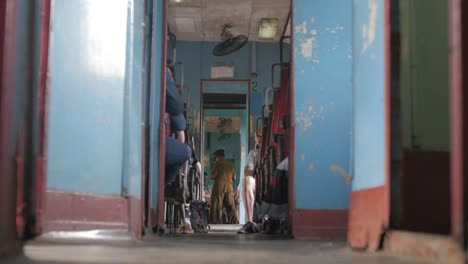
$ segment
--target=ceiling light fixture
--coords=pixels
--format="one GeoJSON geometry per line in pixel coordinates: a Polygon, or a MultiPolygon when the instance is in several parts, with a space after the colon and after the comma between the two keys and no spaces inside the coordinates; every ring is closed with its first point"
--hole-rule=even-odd
{"type": "Polygon", "coordinates": [[[262,18],[260,22],[259,31],[258,35],[259,39],[267,40],[271,40],[276,38],[278,31],[278,19],[276,18],[262,18]]]}
{"type": "Polygon", "coordinates": [[[171,2],[176,3],[181,3],[185,1],[183,0],[171,0],[171,2]]]}

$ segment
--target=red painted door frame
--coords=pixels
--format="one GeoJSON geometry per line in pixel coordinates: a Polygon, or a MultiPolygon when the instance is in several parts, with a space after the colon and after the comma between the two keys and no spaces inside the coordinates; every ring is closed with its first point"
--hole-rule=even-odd
{"type": "Polygon", "coordinates": [[[468,28],[467,24],[468,20],[468,3],[463,0],[449,0],[449,23],[450,45],[450,95],[451,125],[451,196],[452,236],[462,245],[464,245],[466,237],[465,215],[468,213],[466,209],[468,205],[466,197],[467,185],[467,177],[468,137],[466,125],[468,124],[468,93],[467,81],[468,67],[467,63],[468,53],[462,49],[468,48],[468,28]]]}
{"type": "MultiPolygon", "coordinates": [[[[289,98],[290,102],[290,107],[289,112],[291,116],[290,120],[289,129],[289,147],[288,170],[288,199],[289,205],[288,212],[290,227],[291,230],[294,229],[293,222],[293,217],[295,209],[294,190],[294,179],[295,173],[294,169],[295,159],[295,120],[294,116],[295,110],[295,105],[294,101],[295,93],[295,83],[294,79],[295,59],[294,52],[291,52],[290,61],[290,93],[289,98]]],[[[294,20],[295,14],[294,12],[295,0],[290,1],[291,18],[291,22],[290,28],[293,29],[294,27],[294,20]]],[[[291,49],[294,50],[295,37],[293,32],[291,32],[291,49]]]]}
{"type": "Polygon", "coordinates": [[[165,177],[164,179],[165,171],[165,144],[166,128],[164,120],[165,120],[165,112],[166,104],[165,100],[166,92],[165,88],[166,86],[166,80],[165,76],[166,70],[167,34],[167,0],[163,0],[162,21],[162,41],[161,72],[161,80],[160,103],[160,112],[159,143],[159,162],[158,193],[157,216],[157,228],[165,228],[164,217],[164,195],[165,177]]]}
{"type": "MultiPolygon", "coordinates": [[[[3,80],[2,76],[3,68],[3,60],[4,46],[5,26],[5,22],[6,13],[5,15],[6,9],[6,1],[0,1],[0,18],[4,18],[2,19],[0,19],[0,85],[2,85],[2,80],[3,80]]],[[[1,100],[1,91],[0,93],[0,102],[1,100]]]]}
{"type": "Polygon", "coordinates": [[[19,252],[19,244],[17,240],[15,217],[16,213],[16,175],[14,153],[10,153],[10,145],[17,143],[12,141],[14,131],[11,126],[14,106],[15,86],[14,67],[16,59],[16,42],[17,36],[16,32],[17,24],[17,0],[7,0],[2,3],[2,20],[1,25],[4,29],[1,38],[2,42],[1,46],[2,50],[1,70],[0,97],[0,147],[0,166],[1,170],[0,183],[0,220],[0,255],[15,252],[19,252]]]}
{"type": "Polygon", "coordinates": [[[39,120],[39,133],[37,138],[40,139],[38,156],[36,158],[36,167],[35,172],[36,178],[35,199],[36,203],[35,208],[36,225],[34,228],[37,234],[41,233],[46,219],[44,218],[46,206],[45,202],[47,179],[48,135],[49,109],[49,50],[50,32],[51,10],[51,0],[41,0],[41,18],[40,47],[39,82],[38,102],[39,120]]]}

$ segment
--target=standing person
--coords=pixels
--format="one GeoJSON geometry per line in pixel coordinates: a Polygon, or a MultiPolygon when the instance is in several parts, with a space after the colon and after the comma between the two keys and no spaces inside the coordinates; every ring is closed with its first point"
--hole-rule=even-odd
{"type": "Polygon", "coordinates": [[[255,233],[257,232],[256,224],[253,219],[255,200],[255,194],[256,184],[253,175],[254,170],[260,148],[260,138],[256,133],[255,138],[255,147],[249,152],[246,165],[244,171],[244,179],[242,185],[243,191],[242,195],[243,197],[243,201],[246,214],[246,224],[237,232],[243,234],[250,232],[255,233]]]}
{"type": "Polygon", "coordinates": [[[219,149],[214,154],[216,162],[212,171],[211,177],[214,181],[211,197],[210,224],[218,224],[221,211],[223,207],[226,209],[229,224],[238,223],[238,216],[233,193],[233,182],[237,178],[233,164],[225,159],[224,149],[219,149]]]}

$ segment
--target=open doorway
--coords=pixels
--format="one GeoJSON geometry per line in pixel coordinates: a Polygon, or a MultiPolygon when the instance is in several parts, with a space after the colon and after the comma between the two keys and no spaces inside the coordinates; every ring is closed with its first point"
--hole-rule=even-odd
{"type": "Polygon", "coordinates": [[[409,1],[392,1],[392,65],[392,153],[391,228],[410,231],[447,235],[451,233],[450,159],[451,151],[450,143],[449,90],[449,68],[448,1],[423,2],[411,0],[409,1]]]}
{"type": "MultiPolygon", "coordinates": [[[[279,189],[278,182],[271,180],[276,167],[282,160],[277,159],[288,156],[281,152],[289,151],[289,109],[290,104],[285,102],[292,99],[285,95],[289,92],[278,92],[290,88],[288,60],[291,52],[290,37],[291,20],[290,11],[291,0],[261,1],[244,1],[240,4],[229,1],[179,1],[167,0],[167,65],[172,73],[175,84],[185,103],[184,114],[187,126],[186,133],[186,141],[202,164],[202,171],[201,184],[203,189],[209,190],[212,182],[209,178],[214,161],[212,153],[219,149],[225,149],[225,158],[234,165],[237,177],[233,182],[233,190],[239,190],[236,210],[238,214],[238,224],[245,223],[245,215],[242,203],[242,185],[244,169],[249,151],[253,145],[257,129],[272,132],[261,160],[268,160],[261,166],[269,166],[267,173],[261,176],[269,179],[260,181],[265,195],[259,197],[274,197],[266,190],[280,189],[284,190],[282,197],[287,197],[288,182],[286,176],[281,176],[283,185],[279,189]],[[263,26],[271,30],[270,36],[262,36],[260,30],[263,26]],[[264,123],[269,118],[273,121],[264,123]]],[[[164,194],[160,192],[158,200],[165,200],[164,194]]],[[[162,222],[159,213],[158,222],[162,222]]],[[[287,217],[287,205],[285,211],[287,217]]],[[[165,123],[166,128],[170,125],[165,123]]]]}
{"type": "Polygon", "coordinates": [[[201,128],[203,137],[202,144],[203,170],[206,175],[203,182],[203,186],[206,194],[205,198],[210,202],[214,181],[213,169],[216,162],[216,158],[213,154],[217,151],[224,150],[225,159],[234,166],[236,175],[233,181],[233,186],[237,215],[237,221],[233,222],[229,221],[226,210],[223,207],[218,223],[227,224],[245,224],[245,211],[243,207],[242,190],[241,186],[245,176],[243,169],[245,166],[246,158],[250,149],[249,144],[250,140],[249,129],[249,119],[250,113],[249,108],[250,82],[246,80],[216,81],[218,80],[202,80],[201,99],[202,97],[202,121],[201,128]],[[230,93],[235,90],[238,93],[230,93]]]}

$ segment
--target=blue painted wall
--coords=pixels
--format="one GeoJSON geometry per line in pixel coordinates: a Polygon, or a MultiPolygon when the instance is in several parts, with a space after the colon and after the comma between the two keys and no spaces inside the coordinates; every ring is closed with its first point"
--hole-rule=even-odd
{"type": "Polygon", "coordinates": [[[385,63],[384,6],[384,0],[353,0],[354,20],[353,63],[354,107],[353,111],[354,127],[353,137],[354,171],[353,190],[357,190],[375,187],[383,185],[385,181],[385,107],[384,99],[385,92],[385,63]]]}
{"type": "Polygon", "coordinates": [[[52,27],[50,61],[51,82],[50,91],[49,156],[48,163],[48,188],[72,191],[105,194],[120,194],[122,177],[124,81],[126,50],[127,0],[69,0],[67,1],[55,1],[52,16],[52,27]]]}
{"type": "Polygon", "coordinates": [[[162,47],[163,40],[162,37],[165,24],[163,21],[163,0],[155,0],[153,8],[153,32],[152,30],[153,37],[152,48],[151,91],[151,108],[150,113],[151,137],[150,142],[151,146],[150,161],[150,194],[151,198],[150,205],[151,208],[156,208],[158,201],[159,166],[159,146],[160,142],[159,138],[160,122],[160,106],[161,100],[160,96],[161,86],[161,79],[162,47]]]}
{"type": "Polygon", "coordinates": [[[142,102],[144,64],[143,62],[145,39],[144,33],[145,11],[145,0],[135,0],[129,6],[128,10],[127,35],[127,55],[125,81],[124,112],[124,120],[123,163],[122,172],[123,186],[127,189],[129,194],[137,198],[141,198],[142,174],[142,118],[143,106],[142,102]]]}
{"type": "Polygon", "coordinates": [[[352,2],[339,0],[295,0],[294,17],[295,98],[294,121],[296,126],[295,139],[295,168],[294,193],[295,207],[302,209],[345,209],[349,207],[349,196],[351,189],[349,178],[351,161],[352,101],[352,2]]]}
{"type": "MultiPolygon", "coordinates": [[[[219,63],[230,63],[235,65],[234,79],[244,79],[251,80],[251,89],[250,108],[252,119],[261,116],[261,110],[264,103],[264,92],[271,84],[271,65],[279,62],[279,44],[275,43],[256,43],[256,57],[257,65],[256,69],[257,77],[251,77],[252,42],[250,42],[240,50],[232,54],[221,57],[212,56],[212,48],[218,43],[212,42],[193,42],[177,41],[177,61],[184,63],[185,75],[185,85],[184,96],[187,96],[187,91],[190,90],[190,101],[196,110],[194,119],[196,124],[199,124],[200,118],[199,110],[200,108],[200,79],[205,79],[210,78],[211,71],[211,67],[219,63]]],[[[176,78],[180,78],[180,69],[176,66],[176,78]]],[[[285,58],[289,60],[287,52],[285,52],[285,58]]],[[[255,127],[251,125],[251,132],[255,127]]],[[[276,80],[278,80],[279,75],[277,75],[276,80]]]]}

